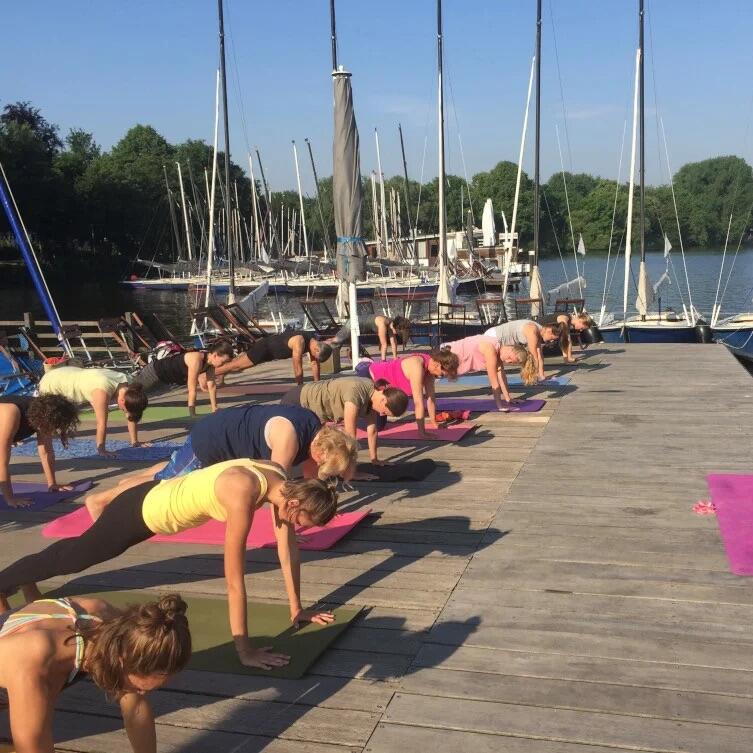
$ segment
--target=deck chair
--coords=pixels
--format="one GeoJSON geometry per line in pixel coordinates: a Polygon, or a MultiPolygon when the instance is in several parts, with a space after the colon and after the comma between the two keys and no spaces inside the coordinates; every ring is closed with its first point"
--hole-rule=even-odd
{"type": "Polygon", "coordinates": [[[544,308],[544,303],[542,298],[514,298],[515,319],[531,319],[538,320],[543,316],[544,308]],[[542,313],[537,317],[531,317],[531,305],[538,304],[542,313]]]}
{"type": "Polygon", "coordinates": [[[272,333],[261,325],[256,318],[249,315],[239,303],[232,304],[220,304],[219,308],[223,311],[227,320],[231,322],[235,328],[242,332],[252,340],[259,339],[272,333]]]}
{"type": "Polygon", "coordinates": [[[236,350],[244,350],[258,338],[253,336],[249,337],[243,332],[237,329],[219,306],[212,306],[204,308],[191,309],[192,321],[192,328],[201,348],[206,348],[219,339],[226,339],[231,341],[236,350]]]}
{"type": "Polygon", "coordinates": [[[446,341],[465,338],[467,334],[467,322],[466,305],[462,303],[437,303],[437,333],[438,341],[441,343],[446,341]]]}
{"type": "Polygon", "coordinates": [[[300,304],[311,326],[321,338],[332,337],[339,331],[341,327],[335,319],[326,301],[319,299],[309,299],[300,302],[300,304]]]}
{"type": "Polygon", "coordinates": [[[427,345],[434,347],[439,341],[435,323],[434,300],[434,295],[424,295],[405,296],[402,300],[402,315],[411,322],[411,333],[409,339],[414,345],[427,345]]]}
{"type": "Polygon", "coordinates": [[[139,332],[142,337],[149,342],[150,347],[154,347],[157,342],[164,341],[180,342],[173,332],[164,324],[157,314],[151,313],[141,315],[135,312],[130,314],[131,324],[135,330],[139,332]]]}
{"type": "Polygon", "coordinates": [[[475,301],[480,323],[487,327],[493,327],[504,323],[508,321],[504,300],[503,296],[486,296],[477,298],[476,297],[475,301]]]}
{"type": "Polygon", "coordinates": [[[42,364],[44,359],[44,355],[41,350],[23,350],[22,341],[18,329],[12,334],[5,330],[0,330],[0,395],[27,393],[31,391],[44,373],[42,364]],[[11,343],[11,338],[15,339],[16,343],[11,343]]]}
{"type": "Polygon", "coordinates": [[[106,318],[98,320],[98,328],[104,337],[108,337],[119,345],[123,353],[134,368],[140,368],[147,364],[148,353],[151,349],[148,342],[122,317],[106,318]]]}
{"type": "Polygon", "coordinates": [[[555,300],[554,313],[570,313],[572,312],[577,313],[583,311],[585,303],[584,298],[565,298],[555,300]]]}
{"type": "MultiPolygon", "coordinates": [[[[356,311],[358,317],[375,316],[377,312],[376,312],[373,301],[369,298],[364,300],[357,300],[356,311]]],[[[350,307],[349,302],[346,301],[346,311],[349,318],[350,316],[350,307]]]]}

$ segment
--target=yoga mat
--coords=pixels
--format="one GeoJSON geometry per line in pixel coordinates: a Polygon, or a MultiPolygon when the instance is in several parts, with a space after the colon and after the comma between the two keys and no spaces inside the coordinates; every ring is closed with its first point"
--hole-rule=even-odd
{"type": "MultiPolygon", "coordinates": [[[[415,422],[389,424],[385,429],[379,431],[380,440],[424,442],[432,441],[451,442],[458,441],[474,428],[475,424],[465,422],[437,430],[428,430],[432,436],[428,437],[423,436],[419,433],[415,422]]],[[[357,438],[364,441],[367,437],[367,432],[360,427],[357,431],[357,438]]]]}
{"type": "MultiPolygon", "coordinates": [[[[300,549],[318,551],[329,549],[369,514],[370,509],[336,515],[325,527],[313,527],[309,529],[296,529],[300,549]]],[[[225,524],[212,520],[198,527],[170,536],[154,536],[149,542],[212,545],[223,545],[225,537],[225,524]]],[[[49,523],[42,529],[42,535],[48,538],[69,538],[81,535],[93,524],[85,506],[49,523]]],[[[265,507],[255,513],[252,526],[247,539],[247,548],[269,548],[276,547],[276,540],[270,510],[265,507]]]]}
{"type": "MultiPolygon", "coordinates": [[[[187,407],[184,403],[183,405],[161,405],[151,406],[146,409],[139,424],[169,420],[191,420],[187,407]]],[[[120,410],[111,410],[108,415],[108,424],[126,424],[127,420],[125,414],[120,410]]],[[[81,411],[80,418],[82,422],[94,422],[96,419],[93,410],[81,411]]],[[[196,407],[196,411],[198,415],[206,415],[210,413],[210,406],[207,404],[201,404],[196,407]]]]}
{"type": "MultiPolygon", "coordinates": [[[[485,374],[468,374],[458,377],[457,380],[451,381],[443,378],[439,380],[439,384],[443,386],[459,385],[464,386],[489,386],[488,376],[485,374]]],[[[568,385],[570,381],[570,376],[554,376],[530,386],[533,387],[553,387],[568,385]]],[[[507,374],[507,379],[508,385],[517,387],[524,386],[519,376],[515,375],[507,374]]]]}
{"type": "Polygon", "coordinates": [[[253,383],[247,384],[233,384],[221,387],[218,391],[223,396],[269,395],[279,395],[284,394],[297,385],[295,383],[285,384],[273,383],[275,384],[253,383]]]}
{"type": "MultiPolygon", "coordinates": [[[[304,624],[296,630],[291,624],[288,605],[248,601],[248,624],[249,636],[255,647],[272,646],[273,651],[290,655],[289,665],[269,670],[249,668],[240,664],[228,626],[226,600],[197,597],[181,594],[188,607],[187,612],[192,638],[192,657],[188,665],[189,669],[241,675],[252,675],[296,679],[302,677],[312,665],[361,612],[361,608],[343,607],[329,608],[336,616],[335,622],[329,625],[304,624]]],[[[105,591],[85,595],[103,599],[117,607],[154,600],[160,595],[138,591],[105,591]]],[[[64,587],[59,591],[63,594],[76,595],[64,587]]],[[[76,589],[79,595],[83,595],[80,589],[76,589]]]]}
{"type": "MultiPolygon", "coordinates": [[[[167,459],[181,445],[173,444],[158,444],[148,447],[132,447],[129,441],[123,440],[107,440],[106,445],[108,450],[116,452],[116,460],[129,461],[155,461],[167,459]]],[[[104,461],[109,460],[97,454],[96,442],[94,440],[74,438],[69,441],[68,448],[64,448],[59,440],[54,440],[54,451],[57,459],[98,458],[104,461]]],[[[29,441],[14,447],[12,451],[12,455],[23,456],[37,456],[37,446],[36,441],[29,441]]]]}
{"type": "MultiPolygon", "coordinates": [[[[468,411],[472,413],[497,412],[496,402],[492,399],[452,397],[436,397],[436,411],[468,411]]],[[[539,399],[517,401],[511,404],[505,403],[510,412],[537,412],[545,405],[546,401],[539,399]]],[[[407,407],[410,411],[414,410],[414,405],[412,399],[407,407]]]]}
{"type": "Polygon", "coordinates": [[[712,501],[716,508],[716,514],[721,535],[725,548],[731,572],[740,575],[753,575],[753,475],[723,474],[711,474],[707,478],[712,501]]]}
{"type": "Polygon", "coordinates": [[[59,502],[73,498],[92,487],[92,482],[88,480],[74,483],[72,490],[52,492],[48,491],[46,483],[12,482],[13,489],[16,496],[33,500],[31,506],[20,508],[14,508],[7,505],[1,493],[0,496],[0,509],[14,511],[18,510],[39,511],[59,502]]]}
{"type": "Polygon", "coordinates": [[[373,483],[388,483],[402,481],[423,481],[439,466],[436,462],[428,458],[414,461],[397,462],[385,465],[377,465],[370,463],[357,464],[357,473],[367,473],[379,477],[373,483]]]}

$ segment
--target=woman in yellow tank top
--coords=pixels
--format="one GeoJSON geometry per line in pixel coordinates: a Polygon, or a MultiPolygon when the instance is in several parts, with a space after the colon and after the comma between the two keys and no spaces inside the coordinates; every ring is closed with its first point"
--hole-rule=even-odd
{"type": "MultiPolygon", "coordinates": [[[[136,544],[147,540],[157,534],[171,534],[201,525],[211,519],[225,522],[224,563],[228,592],[229,622],[240,660],[244,665],[266,669],[287,664],[289,657],[253,648],[248,639],[245,576],[246,542],[256,510],[266,502],[272,506],[276,525],[311,527],[326,524],[335,515],[338,497],[333,488],[318,480],[290,481],[279,466],[270,462],[239,459],[216,464],[166,481],[151,481],[128,486],[119,486],[107,492],[112,498],[92,526],[79,537],[57,541],[40,553],[24,557],[0,573],[0,598],[4,598],[20,586],[26,586],[55,576],[76,573],[117,556],[136,544]]],[[[331,613],[302,610],[290,617],[295,621],[331,622],[334,618],[331,613]]]]}

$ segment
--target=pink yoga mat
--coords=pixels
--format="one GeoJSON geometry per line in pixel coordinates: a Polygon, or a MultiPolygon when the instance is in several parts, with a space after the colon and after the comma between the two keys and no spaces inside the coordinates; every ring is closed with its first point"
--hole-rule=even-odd
{"type": "MultiPolygon", "coordinates": [[[[298,529],[299,547],[303,550],[325,550],[330,548],[369,514],[370,510],[339,514],[326,526],[307,529],[298,529]]],[[[152,538],[151,542],[215,545],[223,545],[225,535],[225,525],[216,521],[210,521],[200,526],[171,536],[158,535],[152,538]]],[[[79,536],[93,524],[85,506],[77,510],[53,521],[42,529],[43,536],[50,538],[68,538],[79,536]]],[[[247,548],[275,547],[276,543],[270,510],[263,508],[255,514],[252,526],[247,539],[247,548]]]]}
{"type": "Polygon", "coordinates": [[[706,477],[712,500],[715,506],[721,536],[725,547],[730,569],[734,573],[740,575],[753,575],[753,475],[713,474],[706,477]]]}
{"type": "MultiPolygon", "coordinates": [[[[495,400],[488,398],[436,397],[436,403],[437,411],[469,411],[473,413],[497,412],[495,400]]],[[[518,400],[510,404],[505,403],[510,412],[537,412],[545,405],[546,401],[541,399],[518,400]]],[[[408,410],[414,410],[414,405],[412,399],[409,403],[408,410]]]]}
{"type": "MultiPolygon", "coordinates": [[[[392,424],[379,432],[380,440],[426,442],[430,441],[453,442],[458,441],[468,433],[471,429],[475,428],[475,424],[464,422],[438,430],[429,430],[432,436],[426,437],[420,435],[415,422],[392,424]]],[[[357,437],[364,441],[367,437],[367,432],[359,427],[357,437]]]]}
{"type": "Polygon", "coordinates": [[[218,391],[219,395],[235,396],[258,395],[279,395],[284,394],[296,386],[295,383],[287,384],[279,384],[249,383],[247,384],[232,384],[221,387],[218,391]]]}

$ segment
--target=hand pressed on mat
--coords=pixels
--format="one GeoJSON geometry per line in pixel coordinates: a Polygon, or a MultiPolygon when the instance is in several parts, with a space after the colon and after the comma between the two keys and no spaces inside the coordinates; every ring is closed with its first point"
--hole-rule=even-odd
{"type": "Polygon", "coordinates": [[[291,621],[297,629],[300,623],[309,622],[316,624],[325,625],[335,622],[335,616],[332,612],[319,610],[313,608],[308,609],[301,609],[294,615],[291,614],[291,621]]]}
{"type": "Polygon", "coordinates": [[[271,652],[272,646],[268,646],[257,648],[254,647],[248,637],[244,636],[235,636],[234,641],[240,662],[245,666],[253,668],[268,670],[277,667],[282,667],[288,664],[290,660],[290,656],[284,654],[271,652]]]}

